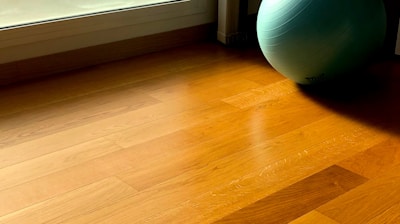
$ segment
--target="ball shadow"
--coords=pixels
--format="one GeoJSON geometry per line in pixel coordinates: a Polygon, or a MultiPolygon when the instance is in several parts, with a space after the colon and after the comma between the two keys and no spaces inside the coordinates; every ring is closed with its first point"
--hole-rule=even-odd
{"type": "Polygon", "coordinates": [[[372,64],[365,69],[356,72],[347,76],[353,78],[343,78],[330,83],[312,86],[305,86],[299,85],[299,87],[306,96],[334,111],[348,116],[354,119],[385,130],[390,131],[396,134],[400,134],[400,61],[394,59],[379,62],[372,64]]]}

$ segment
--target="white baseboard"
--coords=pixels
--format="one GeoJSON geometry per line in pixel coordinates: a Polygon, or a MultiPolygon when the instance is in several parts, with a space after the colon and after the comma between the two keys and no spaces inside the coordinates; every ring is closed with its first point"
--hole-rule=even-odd
{"type": "Polygon", "coordinates": [[[7,63],[0,63],[0,86],[19,81],[31,79],[86,67],[123,59],[139,55],[194,43],[202,41],[209,40],[214,37],[215,23],[208,24],[187,28],[141,37],[95,46],[49,55],[18,61],[7,63]]]}
{"type": "Polygon", "coordinates": [[[248,40],[248,36],[247,33],[241,32],[232,33],[228,35],[226,35],[226,34],[219,31],[217,33],[217,40],[226,45],[233,45],[237,44],[244,43],[248,40]]]}
{"type": "Polygon", "coordinates": [[[215,22],[217,6],[215,0],[187,0],[173,2],[156,6],[102,13],[94,15],[85,16],[78,18],[55,21],[9,29],[0,30],[0,64],[1,64],[65,52],[88,47],[106,44],[119,41],[182,29],[215,22]]]}
{"type": "Polygon", "coordinates": [[[400,55],[400,20],[399,22],[399,26],[397,36],[396,50],[395,51],[396,55],[400,55]]]}
{"type": "Polygon", "coordinates": [[[236,35],[239,31],[239,12],[240,0],[218,0],[218,26],[217,39],[224,44],[229,45],[231,42],[231,37],[236,35]]]}

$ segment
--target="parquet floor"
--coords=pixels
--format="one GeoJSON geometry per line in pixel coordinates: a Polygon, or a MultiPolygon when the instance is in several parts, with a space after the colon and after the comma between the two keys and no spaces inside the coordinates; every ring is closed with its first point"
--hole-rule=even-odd
{"type": "Polygon", "coordinates": [[[368,69],[370,74],[357,81],[329,88],[313,89],[299,87],[276,72],[270,67],[257,48],[228,49],[216,43],[203,43],[133,58],[128,60],[102,65],[30,82],[1,87],[0,94],[0,223],[9,224],[61,223],[130,223],[352,223],[400,223],[400,66],[398,61],[380,62],[368,69]]]}

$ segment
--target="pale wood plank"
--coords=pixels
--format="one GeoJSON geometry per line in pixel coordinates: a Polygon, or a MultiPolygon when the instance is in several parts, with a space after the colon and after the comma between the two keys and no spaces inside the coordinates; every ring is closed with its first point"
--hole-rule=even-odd
{"type": "Polygon", "coordinates": [[[292,224],[312,224],[316,223],[331,224],[339,224],[339,223],[333,220],[326,216],[325,216],[318,212],[314,210],[310,212],[295,220],[289,223],[292,224]]]}
{"type": "MultiPolygon", "coordinates": [[[[135,189],[142,190],[155,184],[163,180],[167,180],[178,175],[181,172],[185,172],[186,168],[190,161],[183,162],[181,158],[189,151],[186,149],[192,149],[195,145],[208,146],[214,145],[217,141],[207,141],[207,139],[202,139],[197,137],[186,131],[178,131],[173,133],[139,144],[117,152],[121,158],[123,158],[122,162],[128,160],[127,164],[132,168],[116,174],[118,177],[122,177],[134,174],[135,176],[146,175],[144,178],[140,178],[140,182],[133,184],[135,189]],[[152,174],[148,175],[150,171],[152,174]]],[[[199,153],[203,153],[203,151],[199,151],[199,153]]]]}
{"type": "MultiPolygon", "coordinates": [[[[184,94],[189,98],[197,97],[206,100],[223,98],[240,93],[240,92],[261,86],[260,84],[243,77],[242,73],[249,71],[257,71],[260,67],[259,65],[255,65],[250,62],[244,61],[237,58],[229,58],[233,62],[231,66],[222,66],[227,63],[224,61],[217,61],[207,65],[207,73],[210,75],[204,75],[204,68],[200,66],[190,69],[185,70],[164,76],[138,83],[137,87],[150,95],[160,100],[165,101],[177,98],[181,98],[184,94]],[[236,85],[234,87],[230,85],[236,85]]],[[[269,77],[274,77],[275,73],[270,72],[263,75],[269,77]]],[[[275,82],[277,79],[271,78],[269,82],[275,82]]]]}
{"type": "Polygon", "coordinates": [[[33,110],[26,111],[8,116],[4,116],[0,118],[0,146],[4,147],[17,144],[66,130],[100,120],[111,117],[158,103],[159,101],[135,89],[117,89],[115,90],[102,92],[53,104],[33,110]]]}
{"type": "Polygon", "coordinates": [[[314,209],[327,202],[365,182],[367,179],[337,166],[332,166],[283,189],[262,199],[231,214],[216,222],[217,223],[287,223],[314,209]]]}
{"type": "Polygon", "coordinates": [[[153,97],[162,101],[166,101],[171,100],[185,96],[189,99],[195,100],[199,100],[207,102],[213,99],[220,99],[226,97],[232,96],[241,92],[260,87],[260,85],[254,82],[238,77],[234,77],[233,73],[230,78],[230,75],[224,74],[224,81],[220,80],[219,83],[215,83],[219,81],[212,81],[203,83],[199,82],[187,83],[168,86],[155,90],[149,91],[148,94],[153,97]]]}
{"type": "Polygon", "coordinates": [[[379,144],[348,159],[340,162],[339,165],[343,167],[366,177],[371,178],[375,178],[378,176],[385,174],[385,172],[400,164],[400,139],[396,138],[391,138],[379,144]]]}
{"type": "MultiPolygon", "coordinates": [[[[161,156],[154,155],[151,160],[143,159],[140,165],[136,166],[132,169],[118,175],[118,177],[135,188],[142,191],[153,187],[159,184],[182,175],[188,178],[184,173],[196,173],[197,170],[201,170],[210,171],[207,167],[208,164],[222,158],[241,151],[251,144],[248,138],[244,137],[240,137],[233,139],[228,135],[208,140],[204,138],[195,144],[184,147],[171,148],[170,150],[160,152],[161,156]],[[172,163],[168,161],[175,161],[172,163]]],[[[136,150],[136,146],[129,150],[136,150]]]]}
{"type": "Polygon", "coordinates": [[[113,134],[106,136],[106,138],[112,141],[125,148],[154,139],[158,137],[172,133],[181,130],[185,129],[205,121],[208,120],[226,115],[233,111],[236,111],[237,109],[231,106],[221,102],[217,101],[210,103],[214,106],[207,105],[203,105],[202,108],[197,108],[192,110],[188,110],[168,117],[150,122],[140,126],[132,127],[123,131],[113,134]]]}
{"type": "Polygon", "coordinates": [[[20,223],[35,221],[39,214],[45,214],[46,222],[86,223],[211,223],[288,188],[321,171],[336,164],[373,179],[326,204],[329,214],[313,211],[309,220],[316,216],[337,220],[329,213],[336,209],[358,209],[355,217],[348,220],[357,222],[358,216],[367,217],[367,221],[396,220],[397,200],[398,167],[396,146],[398,139],[396,114],[398,110],[397,78],[391,79],[387,86],[369,95],[343,102],[305,91],[272,70],[258,50],[228,49],[212,44],[203,44],[135,58],[18,86],[0,89],[0,133],[9,133],[12,139],[3,137],[6,143],[0,151],[0,197],[5,203],[0,204],[0,217],[20,223]],[[87,184],[95,187],[101,202],[111,190],[102,191],[102,186],[94,184],[105,178],[112,179],[131,190],[118,200],[85,210],[85,205],[91,202],[96,205],[95,196],[80,200],[70,192],[86,191],[87,184]],[[59,203],[72,206],[65,214],[52,210],[59,203]],[[389,190],[382,202],[375,199],[378,194],[389,190]],[[388,113],[382,113],[382,109],[394,108],[388,113]],[[137,104],[135,99],[143,99],[144,104],[137,104]],[[373,156],[382,157],[382,164],[373,156]],[[64,199],[45,204],[59,197],[64,199]],[[378,204],[361,206],[372,201],[378,204]],[[49,212],[60,214],[54,218],[49,212]],[[68,205],[69,199],[75,202],[68,205]],[[384,147],[389,147],[387,154],[384,147]]]}
{"type": "Polygon", "coordinates": [[[57,196],[104,179],[124,171],[131,169],[133,165],[132,160],[126,157],[123,149],[115,152],[108,154],[72,167],[64,169],[19,185],[0,191],[0,216],[2,216],[41,202],[57,196]]]}
{"type": "Polygon", "coordinates": [[[126,60],[95,66],[94,69],[90,68],[72,72],[37,81],[4,87],[0,88],[0,116],[7,115],[36,108],[74,98],[83,96],[97,92],[135,84],[150,79],[164,76],[168,74],[198,67],[205,66],[216,61],[227,61],[238,57],[239,52],[229,51],[212,44],[200,44],[185,48],[180,48],[169,50],[169,57],[165,57],[164,51],[136,57],[135,60],[126,60]],[[209,53],[219,56],[217,57],[209,57],[209,53]]]}
{"type": "Polygon", "coordinates": [[[285,77],[278,73],[270,66],[266,64],[264,60],[259,61],[253,60],[253,64],[257,64],[258,65],[255,69],[250,72],[245,72],[245,78],[253,82],[259,83],[259,84],[263,85],[267,85],[286,79],[285,77]]]}
{"type": "MultiPolygon", "coordinates": [[[[271,152],[264,156],[260,156],[252,161],[256,161],[259,163],[264,163],[265,167],[253,173],[251,172],[247,174],[228,177],[232,181],[228,183],[222,183],[218,186],[190,199],[171,209],[143,220],[153,223],[163,223],[167,220],[172,220],[183,223],[210,223],[237,210],[253,203],[261,198],[274,193],[285,187],[302,180],[304,178],[323,169],[347,156],[364,150],[384,140],[386,136],[373,131],[367,130],[357,129],[352,132],[345,132],[333,138],[307,148],[300,152],[291,151],[290,156],[279,159],[275,158],[271,152]],[[264,160],[271,157],[276,163],[265,165],[269,163],[264,160]],[[364,137],[368,138],[368,142],[364,141],[364,137]],[[340,146],[336,142],[341,142],[340,146]]],[[[222,175],[213,178],[213,182],[220,178],[222,179],[230,172],[240,172],[240,169],[247,169],[244,165],[238,169],[231,168],[227,170],[222,169],[222,175]]],[[[287,153],[289,149],[293,150],[293,143],[290,138],[283,142],[287,142],[287,149],[283,143],[282,148],[275,144],[276,149],[284,151],[287,153]]],[[[245,158],[227,158],[227,160],[234,161],[247,161],[245,158]]],[[[257,150],[266,150],[263,148],[257,148],[257,150]]],[[[252,162],[253,167],[256,162],[252,162]]],[[[218,162],[225,164],[223,161],[218,162]]],[[[278,154],[281,152],[274,152],[278,154]]]]}
{"type": "MultiPolygon", "coordinates": [[[[172,162],[177,155],[169,152],[171,151],[175,152],[181,148],[196,144],[202,140],[197,137],[183,131],[179,131],[135,146],[125,150],[119,150],[102,156],[75,166],[61,170],[39,178],[8,189],[0,191],[0,199],[4,201],[0,206],[0,215],[3,215],[50,198],[66,192],[94,182],[95,181],[130,170],[134,169],[139,171],[146,168],[157,167],[159,164],[159,159],[168,157],[172,162]]],[[[169,178],[167,174],[165,178],[169,178]]]]}
{"type": "Polygon", "coordinates": [[[33,159],[29,160],[9,166],[0,169],[0,191],[44,176],[79,164],[105,155],[121,149],[120,147],[109,141],[104,139],[98,139],[68,148],[33,159]]]}
{"type": "MultiPolygon", "coordinates": [[[[373,179],[353,190],[318,208],[317,211],[341,223],[352,223],[352,224],[373,222],[373,220],[377,221],[377,217],[382,216],[384,219],[385,213],[390,214],[391,210],[395,208],[400,202],[400,166],[398,165],[384,174],[373,179]]],[[[386,219],[390,219],[390,217],[386,217],[386,219]]],[[[396,215],[391,217],[396,218],[396,215]]]]}
{"type": "MultiPolygon", "coordinates": [[[[132,185],[137,189],[145,189],[168,178],[184,172],[192,166],[199,166],[202,162],[206,162],[219,159],[223,157],[252,146],[265,143],[273,138],[314,121],[324,118],[327,114],[325,110],[321,108],[311,108],[306,102],[297,97],[293,104],[285,104],[291,98],[283,98],[281,103],[272,103],[254,108],[247,111],[236,111],[227,115],[206,121],[194,127],[187,128],[186,132],[190,133],[198,138],[197,145],[191,148],[185,148],[181,147],[162,152],[164,156],[163,162],[159,165],[148,165],[147,168],[128,173],[120,177],[132,185]],[[295,119],[303,113],[297,109],[300,107],[306,108],[306,115],[314,115],[312,116],[307,116],[303,119],[295,119]],[[283,115],[273,112],[283,108],[288,112],[283,115]],[[168,160],[173,160],[175,163],[169,163],[168,160]],[[237,136],[233,139],[232,140],[232,136],[237,136]]],[[[147,164],[143,160],[141,164],[147,164]]],[[[130,137],[135,135],[126,135],[130,137]]]]}
{"type": "Polygon", "coordinates": [[[272,99],[248,108],[234,112],[226,116],[203,122],[201,124],[191,128],[191,132],[200,137],[204,137],[213,138],[223,134],[229,134],[236,135],[236,133],[247,133],[253,135],[252,140],[255,141],[261,142],[286,133],[300,127],[328,116],[331,113],[327,109],[316,104],[310,103],[309,100],[299,96],[299,92],[297,92],[278,98],[280,100],[272,99]]]}
{"type": "MultiPolygon", "coordinates": [[[[61,86],[57,86],[57,89],[54,88],[55,83],[50,82],[40,84],[44,85],[36,88],[46,88],[47,90],[46,94],[29,94],[34,91],[40,91],[37,89],[29,89],[21,95],[17,95],[18,103],[22,104],[21,100],[26,100],[28,104],[34,101],[40,106],[34,105],[38,109],[21,108],[22,111],[26,111],[27,116],[25,119],[21,113],[12,112],[13,116],[4,117],[0,131],[4,129],[4,139],[0,139],[0,145],[6,146],[6,143],[21,139],[20,136],[26,136],[28,140],[32,140],[27,137],[36,134],[40,129],[40,134],[44,135],[48,129],[62,130],[70,127],[69,124],[73,124],[87,122],[91,120],[104,118],[98,116],[110,116],[115,113],[122,112],[127,109],[134,109],[131,104],[145,106],[143,101],[150,103],[155,103],[155,101],[134,89],[134,86],[141,85],[144,83],[151,83],[152,86],[157,84],[160,75],[143,78],[136,74],[135,75],[137,80],[132,79],[133,87],[129,86],[130,82],[124,83],[124,89],[118,85],[112,90],[103,86],[96,86],[100,89],[92,89],[94,86],[104,84],[110,84],[108,79],[102,80],[103,77],[99,77],[99,79],[105,83],[102,83],[96,80],[85,80],[85,75],[78,86],[81,87],[87,85],[93,90],[90,92],[85,89],[70,89],[66,84],[66,89],[61,86]],[[46,117],[51,117],[51,110],[55,110],[55,112],[62,110],[68,115],[59,116],[48,121],[46,121],[46,117]],[[63,100],[59,99],[54,101],[45,96],[52,96],[51,89],[57,92],[53,95],[62,94],[60,95],[66,98],[63,100]],[[35,121],[40,122],[43,128],[39,129],[29,128],[28,124],[35,121]],[[14,129],[9,130],[8,125],[15,125],[18,124],[25,123],[24,130],[14,129]],[[107,101],[107,98],[110,102],[110,107],[114,106],[112,111],[107,111],[107,108],[103,101],[107,101]],[[36,102],[36,100],[30,99],[31,95],[35,96],[39,95],[44,98],[37,99],[44,102],[36,102]],[[93,109],[94,116],[87,110],[78,111],[87,108],[93,109]],[[79,118],[79,113],[82,113],[84,117],[79,118]],[[46,113],[46,115],[40,115],[41,111],[46,113]],[[117,109],[115,105],[119,105],[120,110],[117,109]],[[124,102],[128,105],[124,106],[122,102],[124,102]],[[77,93],[84,91],[81,95],[77,93]],[[93,99],[98,102],[89,101],[93,99]],[[93,106],[88,107],[86,103],[93,106]],[[68,122],[61,122],[59,121],[70,121],[68,122]],[[140,98],[140,102],[136,100],[140,98]],[[99,105],[97,109],[95,105],[99,105]],[[103,111],[95,111],[100,109],[103,111]],[[67,113],[71,110],[71,114],[67,113]],[[51,124],[54,124],[54,128],[51,124]],[[65,96],[66,93],[68,97],[65,96]]],[[[192,74],[192,70],[200,70],[199,66],[191,67],[187,67],[189,72],[184,70],[183,66],[178,66],[179,69],[174,68],[173,75],[183,77],[183,74],[189,74],[189,76],[184,76],[184,78],[191,77],[191,79],[202,78],[198,75],[192,74]]],[[[249,85],[242,87],[248,89],[259,85],[247,81],[249,85]]],[[[71,77],[66,77],[67,81],[63,80],[67,84],[73,80],[67,80],[71,77]]],[[[103,69],[103,73],[111,73],[111,71],[107,71],[107,69],[103,69]]],[[[126,70],[128,66],[124,63],[122,67],[126,70]]],[[[92,72],[91,76],[98,75],[96,72],[92,72]]],[[[212,64],[213,60],[208,59],[207,62],[212,64]]],[[[13,107],[7,104],[7,109],[11,109],[13,107]]],[[[13,100],[8,99],[7,102],[13,102],[13,100]]],[[[7,95],[8,91],[2,91],[7,95]]],[[[204,65],[204,62],[198,64],[204,65]]],[[[221,68],[220,64],[217,68],[221,68]]],[[[178,98],[182,99],[182,95],[178,98]]],[[[35,123],[33,126],[39,124],[35,123]]],[[[157,69],[165,68],[161,66],[162,67],[157,69]]]]}
{"type": "Polygon", "coordinates": [[[400,203],[398,203],[394,205],[374,218],[368,221],[367,224],[383,224],[381,223],[389,224],[393,224],[400,223],[400,203]]]}
{"type": "Polygon", "coordinates": [[[288,79],[284,79],[275,83],[258,88],[250,90],[234,96],[223,99],[224,102],[231,104],[242,109],[262,103],[273,99],[277,99],[282,96],[298,91],[297,85],[288,79]]]}
{"type": "Polygon", "coordinates": [[[106,223],[110,222],[127,223],[143,222],[160,223],[166,220],[173,220],[184,223],[208,223],[232,212],[237,208],[241,208],[294,183],[329,166],[335,162],[342,160],[350,152],[355,153],[380,142],[385,137],[373,131],[356,129],[342,134],[342,130],[337,130],[332,123],[346,129],[346,123],[352,127],[355,123],[339,118],[334,119],[330,118],[320,122],[316,122],[302,129],[291,132],[264,145],[248,148],[218,160],[208,162],[203,165],[198,165],[182,174],[150,188],[140,193],[134,197],[75,220],[70,223],[106,223]],[[332,131],[326,131],[326,139],[316,145],[313,138],[316,126],[330,128],[332,131]],[[346,142],[343,148],[336,145],[337,141],[346,142]],[[361,141],[365,136],[369,136],[367,141],[361,141]],[[335,154],[329,154],[330,150],[334,150],[335,154]],[[293,147],[296,143],[302,146],[293,147]],[[100,220],[99,217],[108,217],[100,220]],[[189,214],[190,209],[194,212],[189,214]],[[325,126],[321,124],[327,122],[325,126]]]}
{"type": "Polygon", "coordinates": [[[0,168],[18,163],[27,160],[31,159],[69,147],[99,138],[114,133],[134,127],[144,125],[148,122],[171,116],[177,116],[187,110],[192,110],[197,107],[202,108],[209,107],[209,106],[191,102],[185,99],[179,99],[166,103],[156,104],[109,118],[104,119],[88,124],[73,128],[30,141],[6,148],[0,150],[0,168]],[[68,142],[64,140],[68,138],[68,142]]]}
{"type": "Polygon", "coordinates": [[[109,178],[56,197],[5,216],[0,217],[0,223],[9,224],[16,223],[14,224],[29,223],[33,224],[38,223],[61,223],[77,216],[83,215],[112,204],[135,194],[136,192],[133,188],[125,184],[116,178],[109,178]]]}

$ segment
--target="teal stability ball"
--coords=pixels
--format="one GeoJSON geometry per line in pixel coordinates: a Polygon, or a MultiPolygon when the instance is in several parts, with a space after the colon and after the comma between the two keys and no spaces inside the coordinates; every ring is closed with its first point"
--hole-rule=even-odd
{"type": "Polygon", "coordinates": [[[381,0],[263,0],[260,7],[257,20],[257,34],[260,46],[265,57],[276,70],[288,78],[300,84],[312,84],[331,79],[344,74],[348,74],[366,62],[380,47],[384,41],[386,29],[386,15],[384,5],[381,0]]]}

